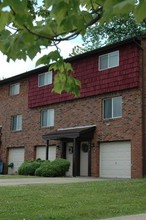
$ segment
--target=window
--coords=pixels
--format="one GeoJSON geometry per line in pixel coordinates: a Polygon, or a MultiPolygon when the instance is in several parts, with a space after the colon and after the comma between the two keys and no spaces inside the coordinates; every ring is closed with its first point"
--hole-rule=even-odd
{"type": "Polygon", "coordinates": [[[43,73],[38,75],[38,85],[39,87],[47,85],[52,84],[52,73],[50,70],[49,72],[43,73]]]}
{"type": "Polygon", "coordinates": [[[104,117],[105,119],[114,118],[122,117],[122,98],[120,95],[119,97],[109,98],[110,99],[105,99],[103,104],[104,106],[104,117]]]}
{"type": "Polygon", "coordinates": [[[22,115],[15,115],[17,116],[12,116],[11,121],[11,130],[14,131],[18,131],[22,130],[22,115]]]}
{"type": "Polygon", "coordinates": [[[12,96],[16,95],[20,93],[20,85],[21,84],[18,83],[10,85],[10,95],[12,96]]]}
{"type": "Polygon", "coordinates": [[[41,113],[41,126],[44,127],[49,127],[54,126],[54,109],[49,109],[47,110],[43,110],[41,113]]]}
{"type": "Polygon", "coordinates": [[[104,55],[99,56],[99,70],[103,70],[114,67],[119,66],[119,51],[115,51],[104,55]]]}

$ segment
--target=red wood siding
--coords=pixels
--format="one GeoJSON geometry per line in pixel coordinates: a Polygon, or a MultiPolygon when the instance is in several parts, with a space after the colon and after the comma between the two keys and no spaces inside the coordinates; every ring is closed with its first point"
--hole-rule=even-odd
{"type": "MultiPolygon", "coordinates": [[[[104,54],[117,50],[119,50],[119,66],[117,67],[101,71],[98,71],[98,58],[100,54],[94,54],[90,56],[82,58],[72,61],[72,65],[74,70],[74,76],[80,80],[82,85],[81,90],[81,94],[80,98],[117,91],[132,88],[139,86],[140,62],[139,56],[140,56],[138,48],[133,44],[129,45],[126,45],[119,48],[101,53],[104,54]]],[[[76,99],[71,95],[64,93],[61,95],[55,94],[51,92],[52,88],[52,85],[42,87],[38,88],[38,73],[30,76],[29,79],[29,85],[28,104],[30,108],[41,106],[49,104],[61,102],[76,99]]]]}

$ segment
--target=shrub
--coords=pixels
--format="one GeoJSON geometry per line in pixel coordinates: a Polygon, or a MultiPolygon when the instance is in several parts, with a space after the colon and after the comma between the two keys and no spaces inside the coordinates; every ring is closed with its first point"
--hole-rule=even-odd
{"type": "Polygon", "coordinates": [[[45,173],[47,173],[47,169],[49,168],[51,162],[49,161],[44,161],[39,168],[36,169],[35,174],[37,176],[46,176],[45,173]]]}
{"type": "Polygon", "coordinates": [[[65,176],[65,174],[68,170],[70,165],[70,162],[67,160],[63,159],[57,159],[53,161],[48,163],[48,161],[43,162],[40,167],[36,169],[35,175],[39,176],[50,177],[56,177],[65,176]]]}
{"type": "Polygon", "coordinates": [[[52,165],[56,167],[57,171],[57,175],[60,176],[64,176],[67,171],[68,171],[70,164],[70,162],[68,160],[64,159],[59,159],[52,161],[52,165]]]}
{"type": "Polygon", "coordinates": [[[35,160],[33,161],[26,161],[23,163],[22,164],[19,168],[18,170],[18,174],[21,175],[33,175],[31,176],[35,175],[35,172],[38,167],[40,167],[40,166],[42,162],[41,160],[35,160]]]}

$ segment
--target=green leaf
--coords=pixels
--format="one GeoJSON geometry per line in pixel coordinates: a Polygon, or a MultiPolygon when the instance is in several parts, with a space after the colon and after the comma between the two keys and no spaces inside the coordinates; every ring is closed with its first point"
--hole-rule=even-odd
{"type": "Polygon", "coordinates": [[[54,86],[53,91],[60,94],[65,91],[65,92],[73,94],[75,96],[79,96],[80,92],[79,91],[80,85],[81,87],[80,81],[74,78],[71,74],[72,70],[73,71],[72,67],[70,63],[67,63],[62,60],[60,60],[58,65],[58,62],[51,64],[51,66],[50,68],[57,72],[57,73],[54,78],[54,86]]]}
{"type": "Polygon", "coordinates": [[[11,16],[9,12],[1,12],[0,15],[0,31],[2,31],[5,27],[6,25],[10,23],[10,20],[11,16]]]}
{"type": "Polygon", "coordinates": [[[68,6],[65,1],[61,1],[61,2],[56,3],[58,4],[53,4],[53,6],[51,12],[53,15],[58,25],[60,25],[60,24],[64,19],[66,16],[68,12],[68,6]]]}
{"type": "Polygon", "coordinates": [[[116,14],[121,14],[122,11],[122,14],[128,14],[129,12],[134,10],[135,6],[135,0],[125,0],[120,2],[119,0],[119,3],[115,4],[113,8],[113,13],[116,14]]]}
{"type": "Polygon", "coordinates": [[[50,56],[52,61],[57,61],[58,59],[62,59],[62,58],[59,52],[57,51],[59,50],[54,50],[56,51],[52,51],[49,53],[49,57],[50,56]]]}
{"type": "Polygon", "coordinates": [[[44,4],[47,9],[52,5],[52,0],[44,0],[44,4]]]}
{"type": "Polygon", "coordinates": [[[146,1],[140,1],[140,5],[139,3],[135,8],[134,14],[136,19],[138,22],[142,22],[144,18],[145,20],[146,16],[146,1]]]}
{"type": "Polygon", "coordinates": [[[64,62],[64,67],[67,72],[72,72],[73,70],[73,69],[70,63],[68,63],[64,62]]]}
{"type": "MultiPolygon", "coordinates": [[[[40,53],[41,51],[40,46],[35,44],[36,45],[33,45],[27,49],[27,54],[29,57],[31,59],[35,58],[35,57],[39,51],[40,53]]],[[[46,62],[46,64],[47,64],[47,63],[46,62]]]]}
{"type": "Polygon", "coordinates": [[[43,56],[37,60],[36,65],[37,66],[44,64],[45,66],[45,64],[48,65],[49,65],[50,61],[50,56],[49,55],[45,55],[43,56]]]}
{"type": "Polygon", "coordinates": [[[65,75],[61,73],[59,73],[55,75],[54,80],[54,86],[53,91],[59,94],[61,94],[64,89],[64,87],[66,79],[65,75]]]}
{"type": "Polygon", "coordinates": [[[18,13],[16,14],[22,14],[27,13],[27,8],[28,10],[27,5],[27,0],[4,0],[3,3],[4,6],[9,6],[16,12],[18,13]]]}

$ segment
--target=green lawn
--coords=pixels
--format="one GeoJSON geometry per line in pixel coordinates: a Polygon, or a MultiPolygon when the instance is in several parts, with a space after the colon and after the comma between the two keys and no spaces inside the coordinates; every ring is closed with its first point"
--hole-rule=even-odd
{"type": "Polygon", "coordinates": [[[145,178],[140,180],[115,180],[80,183],[66,184],[62,185],[56,184],[33,185],[19,186],[12,186],[0,187],[0,220],[94,220],[98,219],[131,214],[146,213],[146,182],[145,178]]]}
{"type": "MultiPolygon", "coordinates": [[[[0,179],[13,179],[26,178],[38,178],[38,176],[32,176],[26,175],[28,176],[20,175],[0,175],[0,179]]],[[[39,178],[41,178],[40,176],[39,178]]]]}

